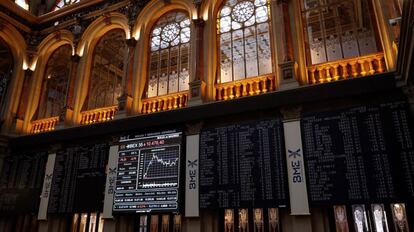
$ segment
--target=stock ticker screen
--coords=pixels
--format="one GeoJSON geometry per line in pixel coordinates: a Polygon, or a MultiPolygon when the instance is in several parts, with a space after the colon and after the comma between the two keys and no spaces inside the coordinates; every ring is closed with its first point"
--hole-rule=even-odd
{"type": "Polygon", "coordinates": [[[121,137],[118,156],[118,161],[116,185],[114,199],[113,211],[120,213],[134,212],[138,213],[143,212],[177,212],[178,208],[180,169],[180,160],[182,137],[182,133],[174,130],[121,137]]]}

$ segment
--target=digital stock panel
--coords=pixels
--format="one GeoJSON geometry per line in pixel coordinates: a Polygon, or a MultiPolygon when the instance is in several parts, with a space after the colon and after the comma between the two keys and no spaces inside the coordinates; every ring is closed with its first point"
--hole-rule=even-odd
{"type": "Polygon", "coordinates": [[[39,198],[43,181],[44,170],[46,165],[47,156],[47,152],[23,152],[5,157],[0,179],[0,216],[5,215],[27,213],[36,213],[40,200],[39,198]]]}
{"type": "Polygon", "coordinates": [[[280,120],[268,120],[247,122],[236,124],[232,124],[214,128],[207,128],[202,131],[200,137],[200,188],[200,208],[205,209],[223,208],[260,207],[271,207],[286,206],[288,198],[285,161],[283,151],[283,135],[282,124],[280,120]]]}
{"type": "Polygon", "coordinates": [[[114,212],[178,212],[180,177],[180,167],[182,144],[182,132],[172,130],[160,132],[136,135],[124,136],[120,139],[116,184],[113,209],[114,212]]]}
{"type": "Polygon", "coordinates": [[[412,136],[412,127],[406,105],[402,102],[392,102],[376,105],[356,107],[337,111],[314,113],[306,115],[302,118],[302,134],[310,204],[314,206],[333,206],[333,209],[337,231],[348,231],[351,227],[358,232],[370,231],[369,228],[375,228],[375,231],[389,231],[389,227],[394,227],[395,231],[409,231],[405,209],[407,203],[412,201],[414,197],[414,150],[412,136]],[[387,224],[387,215],[392,218],[393,226],[387,224]],[[353,225],[348,225],[347,215],[353,215],[348,221],[353,221],[353,225]]]}

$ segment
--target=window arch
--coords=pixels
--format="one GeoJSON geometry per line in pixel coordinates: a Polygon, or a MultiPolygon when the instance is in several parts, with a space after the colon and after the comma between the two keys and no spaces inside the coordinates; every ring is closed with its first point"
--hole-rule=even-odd
{"type": "Polygon", "coordinates": [[[41,95],[38,114],[38,119],[52,117],[60,115],[65,105],[67,89],[69,81],[71,58],[72,50],[71,46],[67,44],[59,47],[53,53],[50,57],[47,64],[44,76],[42,96],[41,95]]]}
{"type": "Polygon", "coordinates": [[[303,0],[302,8],[305,21],[304,26],[304,31],[307,36],[308,58],[310,64],[315,64],[339,60],[345,58],[355,57],[377,52],[378,48],[372,22],[372,12],[370,5],[369,0],[353,0],[333,1],[311,0],[303,0]]]}
{"type": "Polygon", "coordinates": [[[100,40],[94,49],[90,82],[89,87],[89,94],[87,108],[87,110],[118,105],[118,97],[120,97],[122,89],[122,81],[124,70],[124,60],[126,48],[125,32],[121,29],[115,29],[106,33],[100,40]]]}
{"type": "Polygon", "coordinates": [[[190,24],[190,19],[184,12],[175,11],[166,14],[160,18],[154,27],[151,32],[150,46],[149,76],[147,97],[153,97],[178,92],[188,90],[189,74],[190,39],[191,35],[190,24]]]}
{"type": "Polygon", "coordinates": [[[217,39],[219,46],[219,65],[220,69],[218,83],[223,83],[272,73],[272,66],[270,32],[270,6],[268,0],[227,0],[220,9],[217,16],[217,39]]]}
{"type": "Polygon", "coordinates": [[[13,56],[6,42],[4,41],[0,38],[0,91],[0,115],[2,115],[6,101],[6,99],[8,88],[13,72],[13,56]]]}

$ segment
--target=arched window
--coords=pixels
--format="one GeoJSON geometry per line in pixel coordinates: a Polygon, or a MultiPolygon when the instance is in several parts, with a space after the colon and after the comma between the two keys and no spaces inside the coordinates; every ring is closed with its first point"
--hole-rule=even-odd
{"type": "Polygon", "coordinates": [[[217,39],[219,46],[219,55],[220,77],[217,83],[223,83],[272,73],[272,66],[270,38],[270,17],[269,4],[268,0],[227,0],[218,12],[217,29],[217,39]]]}
{"type": "Polygon", "coordinates": [[[0,37],[0,115],[2,115],[4,111],[4,106],[5,106],[8,87],[11,77],[13,73],[13,56],[8,46],[5,41],[3,41],[0,37]]]}
{"type": "Polygon", "coordinates": [[[150,46],[149,79],[147,97],[152,97],[188,90],[189,73],[190,37],[190,21],[187,15],[182,12],[170,12],[163,16],[154,27],[151,33],[150,46]]]}
{"type": "Polygon", "coordinates": [[[372,22],[372,11],[368,0],[346,0],[338,1],[304,0],[302,7],[305,21],[304,26],[304,30],[307,35],[308,58],[311,64],[315,64],[339,60],[345,58],[355,57],[377,52],[378,49],[372,22]]]}
{"type": "Polygon", "coordinates": [[[126,49],[126,43],[124,30],[119,29],[115,29],[106,33],[101,39],[95,48],[93,55],[92,69],[89,88],[89,94],[87,110],[118,105],[118,98],[121,94],[121,87],[124,68],[124,60],[126,49]]]}
{"type": "Polygon", "coordinates": [[[39,119],[52,117],[60,115],[65,105],[67,89],[69,80],[71,59],[72,49],[70,45],[63,45],[54,51],[50,57],[47,64],[43,82],[43,88],[42,95],[40,99],[39,109],[37,118],[39,119]]]}

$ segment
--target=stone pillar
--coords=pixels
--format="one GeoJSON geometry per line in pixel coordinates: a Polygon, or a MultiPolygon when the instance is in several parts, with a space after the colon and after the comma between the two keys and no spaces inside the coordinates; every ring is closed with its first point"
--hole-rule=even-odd
{"type": "Polygon", "coordinates": [[[297,79],[297,65],[294,59],[293,42],[292,38],[292,34],[289,10],[289,5],[288,0],[278,0],[278,4],[280,8],[283,15],[283,31],[282,35],[283,59],[279,64],[280,74],[279,72],[280,85],[280,89],[288,89],[296,87],[299,85],[297,79]]]}
{"type": "Polygon", "coordinates": [[[73,117],[74,95],[77,73],[80,57],[80,56],[76,54],[71,56],[71,66],[66,94],[66,100],[64,108],[62,110],[61,114],[59,118],[59,122],[56,127],[59,128],[64,127],[65,124],[70,125],[72,125],[73,117]]]}
{"type": "Polygon", "coordinates": [[[134,64],[134,59],[135,49],[137,42],[134,38],[131,38],[126,40],[127,48],[128,46],[126,57],[124,75],[122,82],[122,93],[120,97],[118,99],[118,111],[117,115],[119,117],[125,116],[132,111],[132,102],[133,101],[132,94],[132,84],[134,64]]]}
{"type": "Polygon", "coordinates": [[[205,86],[206,86],[203,75],[204,70],[203,63],[204,62],[203,55],[203,45],[204,27],[205,23],[203,19],[194,19],[193,22],[195,29],[195,47],[194,51],[195,55],[195,64],[193,72],[189,84],[189,100],[188,105],[191,106],[199,105],[203,103],[203,98],[205,94],[205,86]]]}
{"type": "Polygon", "coordinates": [[[30,88],[30,82],[32,78],[33,72],[32,70],[28,69],[25,72],[22,89],[21,91],[19,105],[18,103],[18,108],[15,120],[15,132],[19,134],[23,133],[24,128],[23,127],[24,122],[24,118],[28,105],[29,96],[30,88]]]}

